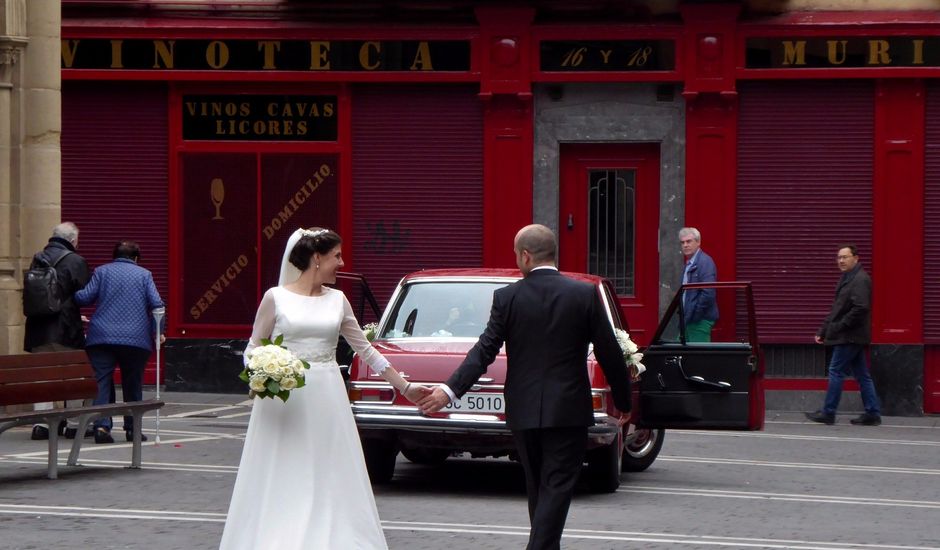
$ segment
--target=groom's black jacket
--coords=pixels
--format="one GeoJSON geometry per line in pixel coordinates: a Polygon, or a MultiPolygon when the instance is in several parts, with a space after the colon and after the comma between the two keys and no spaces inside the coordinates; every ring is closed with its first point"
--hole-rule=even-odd
{"type": "Polygon", "coordinates": [[[594,352],[608,380],[616,407],[625,413],[631,410],[629,375],[623,356],[595,285],[567,278],[554,270],[539,269],[517,282],[495,292],[489,321],[484,332],[459,367],[446,383],[459,398],[484,374],[505,341],[507,349],[507,370],[505,386],[507,425],[513,430],[558,427],[589,426],[594,424],[592,400],[586,362],[589,342],[594,344],[594,352]]]}

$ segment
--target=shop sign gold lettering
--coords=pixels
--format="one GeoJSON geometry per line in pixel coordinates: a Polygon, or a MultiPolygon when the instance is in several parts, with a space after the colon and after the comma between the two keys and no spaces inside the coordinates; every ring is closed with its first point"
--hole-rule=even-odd
{"type": "Polygon", "coordinates": [[[224,292],[226,288],[230,286],[249,263],[248,255],[244,254],[240,254],[220,275],[202,295],[197,299],[195,304],[190,308],[189,312],[193,320],[198,320],[202,315],[224,292]]]}
{"type": "MultiPolygon", "coordinates": [[[[312,176],[301,185],[263,229],[262,233],[267,241],[273,239],[283,228],[288,227],[288,223],[301,207],[328,178],[334,175],[332,166],[327,163],[323,163],[312,176]]],[[[241,253],[222,271],[213,283],[206,289],[189,309],[190,318],[197,322],[202,316],[223,294],[249,264],[249,259],[247,253],[241,253]]]]}
{"type": "Polygon", "coordinates": [[[150,40],[121,38],[105,39],[65,39],[61,43],[61,65],[64,69],[132,70],[281,71],[316,71],[320,72],[343,71],[468,71],[470,67],[470,40],[404,40],[400,41],[356,40],[281,40],[157,39],[150,40]]]}
{"type": "Polygon", "coordinates": [[[940,67],[940,37],[907,37],[901,36],[879,37],[843,37],[821,38],[810,37],[792,38],[749,38],[746,42],[746,69],[827,68],[933,67],[940,67]]]}
{"type": "Polygon", "coordinates": [[[183,137],[187,140],[251,140],[282,141],[333,141],[337,140],[336,96],[304,96],[284,95],[230,96],[183,96],[183,137]]]}
{"type": "Polygon", "coordinates": [[[265,237],[269,240],[287,223],[300,207],[317,189],[326,179],[333,174],[332,169],[329,164],[324,163],[312,177],[304,182],[288,202],[284,204],[278,212],[262,230],[265,237]]]}
{"type": "Polygon", "coordinates": [[[567,72],[587,72],[663,71],[675,69],[675,42],[671,40],[612,40],[610,41],[541,41],[540,46],[540,66],[542,71],[567,72]]]}

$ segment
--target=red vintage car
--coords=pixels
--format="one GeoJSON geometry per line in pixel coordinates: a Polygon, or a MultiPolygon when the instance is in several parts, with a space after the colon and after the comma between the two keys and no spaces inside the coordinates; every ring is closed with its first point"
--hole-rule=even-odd
{"type": "MultiPolygon", "coordinates": [[[[704,283],[682,287],[686,289],[712,289],[721,294],[736,293],[740,296],[718,296],[730,320],[719,322],[713,331],[720,341],[692,343],[686,341],[680,290],[670,305],[650,345],[643,350],[646,370],[634,383],[633,413],[627,426],[617,427],[622,413],[614,407],[603,372],[590,353],[586,361],[593,394],[595,425],[589,429],[586,474],[592,489],[608,493],[619,487],[621,471],[643,471],[653,463],[662,448],[666,428],[756,430],[763,427],[762,363],[753,318],[753,305],[749,283],[704,283]]],[[[351,364],[349,394],[352,408],[360,433],[367,464],[373,482],[387,482],[392,478],[398,453],[419,464],[440,463],[456,453],[468,453],[473,457],[515,456],[514,443],[505,423],[503,387],[507,362],[504,349],[473,389],[438,414],[427,416],[395,392],[385,381],[354,359],[351,364]]],[[[404,276],[379,321],[373,343],[409,381],[424,384],[441,384],[452,374],[482,332],[489,315],[493,291],[521,278],[517,269],[433,269],[404,276]]],[[[565,273],[571,277],[594,284],[605,305],[612,327],[628,329],[611,282],[594,275],[565,273]]]]}

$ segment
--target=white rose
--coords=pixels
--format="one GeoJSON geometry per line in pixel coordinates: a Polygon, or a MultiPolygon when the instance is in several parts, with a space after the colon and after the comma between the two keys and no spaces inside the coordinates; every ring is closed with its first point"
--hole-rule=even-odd
{"type": "Polygon", "coordinates": [[[249,384],[250,389],[258,393],[265,391],[265,379],[259,377],[255,377],[250,379],[249,384]]]}
{"type": "Polygon", "coordinates": [[[296,374],[302,375],[303,374],[305,369],[303,364],[301,360],[297,359],[298,360],[295,360],[292,366],[293,366],[293,372],[296,374]]]}
{"type": "Polygon", "coordinates": [[[292,390],[296,388],[298,384],[296,379],[292,377],[286,377],[281,380],[280,385],[281,390],[292,390]]]}
{"type": "Polygon", "coordinates": [[[261,371],[268,375],[272,376],[279,371],[279,365],[275,362],[268,362],[261,367],[261,371]]]}
{"type": "Polygon", "coordinates": [[[630,363],[634,364],[635,365],[639,365],[643,358],[643,354],[641,353],[632,353],[630,356],[630,363]]]}

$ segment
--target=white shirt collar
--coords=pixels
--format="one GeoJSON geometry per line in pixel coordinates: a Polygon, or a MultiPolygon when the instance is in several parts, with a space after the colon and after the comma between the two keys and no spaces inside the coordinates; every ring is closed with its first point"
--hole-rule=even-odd
{"type": "Polygon", "coordinates": [[[544,270],[551,270],[558,271],[558,268],[554,266],[548,265],[544,265],[533,268],[529,271],[544,270]]]}

